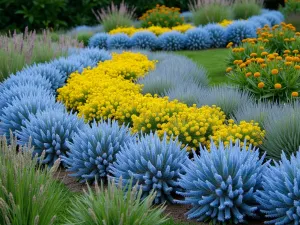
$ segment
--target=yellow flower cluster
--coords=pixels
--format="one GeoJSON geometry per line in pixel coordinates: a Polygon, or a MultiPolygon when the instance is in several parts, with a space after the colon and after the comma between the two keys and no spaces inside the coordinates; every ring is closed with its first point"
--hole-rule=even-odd
{"type": "Polygon", "coordinates": [[[148,10],[138,19],[143,20],[147,19],[147,17],[151,16],[151,14],[155,13],[170,14],[176,12],[180,13],[180,8],[170,7],[172,8],[168,7],[164,6],[166,5],[161,5],[157,4],[155,8],[153,9],[148,10]]]}
{"type": "MultiPolygon", "coordinates": [[[[233,142],[237,139],[246,141],[246,145],[248,146],[251,144],[254,146],[261,145],[262,143],[262,139],[263,139],[265,135],[265,131],[260,128],[259,124],[254,122],[254,121],[247,122],[242,120],[239,124],[235,124],[233,120],[231,119],[232,120],[228,120],[228,124],[222,124],[219,128],[219,129],[215,131],[214,135],[212,137],[213,142],[217,145],[218,144],[220,140],[224,142],[225,145],[229,145],[230,141],[234,141],[233,142]]],[[[245,145],[244,144],[241,140],[241,146],[245,145]]],[[[209,146],[210,142],[210,141],[206,142],[209,146]]]]}
{"type": "Polygon", "coordinates": [[[185,33],[187,30],[195,28],[195,27],[190,24],[183,24],[181,25],[175,26],[171,28],[164,27],[158,26],[151,26],[147,28],[143,28],[127,27],[119,27],[110,31],[109,34],[114,35],[112,34],[124,33],[128,35],[129,36],[131,36],[136,33],[142,31],[149,31],[153,33],[158,36],[164,33],[169,32],[173,30],[178,31],[182,33],[185,33]]]}
{"type": "Polygon", "coordinates": [[[225,19],[217,24],[221,25],[223,27],[227,27],[229,25],[233,23],[233,21],[231,20],[227,20],[225,19]]]}
{"type": "MultiPolygon", "coordinates": [[[[166,133],[169,139],[178,136],[183,145],[188,145],[187,150],[196,149],[200,144],[208,145],[210,138],[218,135],[217,131],[221,128],[225,131],[225,115],[218,106],[205,106],[198,108],[194,104],[191,108],[177,100],[169,101],[168,97],[161,98],[156,95],[153,96],[149,94],[145,95],[141,93],[142,86],[133,82],[135,78],[143,76],[150,70],[154,69],[156,61],[149,61],[146,56],[139,53],[125,52],[120,54],[112,53],[112,59],[104,62],[100,62],[97,67],[92,69],[88,68],[84,69],[80,75],[78,72],[73,73],[68,80],[67,85],[58,90],[58,100],[63,102],[69,110],[77,110],[79,117],[83,116],[86,122],[109,118],[118,120],[120,124],[125,123],[130,125],[132,132],[136,133],[141,132],[148,133],[152,131],[157,131],[158,135],[162,137],[166,133]]],[[[249,135],[252,139],[256,139],[255,143],[260,143],[255,136],[254,138],[250,132],[249,135]]]]}

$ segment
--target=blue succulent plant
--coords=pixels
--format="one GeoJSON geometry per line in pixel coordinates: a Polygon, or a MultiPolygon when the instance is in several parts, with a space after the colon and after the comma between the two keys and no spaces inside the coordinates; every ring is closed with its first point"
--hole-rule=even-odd
{"type": "Polygon", "coordinates": [[[176,51],[181,50],[185,48],[186,41],[185,36],[181,33],[177,31],[169,31],[171,32],[167,32],[159,36],[158,40],[161,48],[166,51],[176,51]]]}
{"type": "Polygon", "coordinates": [[[209,152],[200,146],[200,156],[194,154],[194,161],[184,166],[186,174],[182,175],[179,183],[185,191],[177,193],[185,197],[185,199],[176,202],[180,203],[192,205],[192,209],[187,214],[189,219],[197,219],[197,221],[203,221],[210,220],[214,223],[221,222],[231,222],[238,223],[245,222],[245,217],[248,216],[254,217],[258,208],[258,204],[255,199],[255,193],[262,188],[263,172],[266,168],[267,164],[263,164],[264,156],[259,159],[259,151],[251,148],[251,145],[248,150],[244,146],[242,149],[237,141],[234,146],[231,142],[230,147],[224,147],[223,143],[219,143],[219,148],[212,144],[209,152]]]}
{"type": "Polygon", "coordinates": [[[186,48],[191,50],[195,50],[206,49],[210,47],[211,46],[210,35],[207,30],[206,30],[202,28],[194,28],[196,29],[192,29],[188,30],[185,34],[186,40],[186,48]]]}
{"type": "Polygon", "coordinates": [[[236,44],[240,44],[241,43],[243,39],[250,38],[254,38],[257,36],[255,27],[256,27],[254,23],[247,21],[236,21],[229,25],[226,30],[227,41],[230,42],[232,42],[236,44]]]}
{"type": "Polygon", "coordinates": [[[132,47],[132,43],[130,38],[125,34],[121,33],[119,34],[111,35],[108,39],[107,41],[108,49],[128,49],[132,47]]]}
{"type": "Polygon", "coordinates": [[[98,125],[95,121],[91,126],[87,126],[83,129],[78,131],[75,135],[72,142],[69,143],[70,151],[66,154],[68,155],[62,159],[67,165],[68,169],[71,173],[71,175],[83,182],[94,182],[95,180],[106,179],[112,164],[116,159],[116,155],[126,143],[136,140],[135,136],[130,135],[129,129],[123,125],[120,127],[116,121],[109,121],[108,122],[102,121],[98,125]]]}
{"type": "Polygon", "coordinates": [[[6,135],[8,138],[10,135],[10,129],[16,135],[16,131],[20,131],[22,127],[29,118],[30,114],[35,114],[40,111],[42,111],[53,108],[59,110],[64,108],[63,104],[55,103],[55,96],[32,96],[23,96],[25,98],[15,99],[2,110],[2,114],[0,116],[0,135],[6,135]]]}
{"type": "Polygon", "coordinates": [[[135,141],[125,144],[121,151],[117,155],[117,159],[111,168],[111,172],[117,180],[122,177],[122,182],[126,183],[130,182],[131,178],[133,183],[137,183],[142,188],[144,198],[148,195],[151,190],[155,190],[157,194],[155,199],[155,203],[160,203],[166,201],[172,202],[173,200],[172,194],[179,190],[178,182],[177,182],[180,176],[183,172],[183,165],[188,163],[189,159],[188,160],[186,149],[181,149],[177,140],[173,141],[172,139],[168,141],[165,135],[161,141],[157,134],[151,134],[144,136],[142,136],[138,142],[135,141]]]}
{"type": "Polygon", "coordinates": [[[211,44],[211,46],[209,47],[218,48],[225,47],[227,42],[227,38],[225,30],[226,29],[217,24],[209,24],[204,27],[204,29],[209,33],[209,37],[211,44]]]}
{"type": "Polygon", "coordinates": [[[94,35],[90,38],[88,45],[90,47],[96,47],[102,49],[107,49],[107,41],[109,37],[109,35],[105,33],[98,33],[94,35]]]}
{"type": "Polygon", "coordinates": [[[22,85],[18,85],[14,84],[1,90],[0,101],[0,116],[2,113],[3,109],[11,103],[15,99],[29,98],[38,97],[42,98],[53,95],[54,98],[53,92],[33,84],[22,85]]]}
{"type": "Polygon", "coordinates": [[[142,31],[134,34],[131,38],[133,46],[133,47],[141,49],[151,50],[155,50],[158,46],[158,40],[155,34],[151,32],[147,31],[142,31]]]}
{"type": "Polygon", "coordinates": [[[22,73],[26,73],[25,74],[34,76],[36,75],[40,75],[46,79],[50,81],[52,89],[55,91],[57,89],[63,86],[65,81],[65,78],[63,74],[57,69],[50,64],[46,63],[41,63],[39,64],[35,64],[22,70],[22,73]]]}
{"type": "Polygon", "coordinates": [[[271,219],[265,223],[267,224],[284,225],[300,224],[300,187],[299,189],[300,181],[300,152],[298,151],[296,155],[292,154],[290,160],[287,159],[286,154],[282,153],[280,162],[274,162],[275,166],[269,166],[266,170],[264,174],[264,178],[262,183],[263,187],[263,190],[258,191],[256,198],[260,205],[260,210],[265,214],[266,218],[271,219]]]}
{"type": "Polygon", "coordinates": [[[78,118],[76,114],[71,114],[67,113],[64,109],[48,109],[50,110],[40,111],[34,115],[35,114],[30,115],[28,120],[25,121],[22,129],[17,132],[17,135],[20,140],[19,143],[23,145],[24,144],[28,143],[30,139],[34,147],[33,155],[41,156],[42,152],[45,151],[45,157],[42,163],[52,166],[55,161],[62,156],[65,156],[69,148],[67,143],[71,142],[76,132],[84,128],[85,124],[83,120],[78,118]]]}
{"type": "Polygon", "coordinates": [[[48,79],[39,74],[34,74],[32,75],[22,71],[18,72],[17,71],[16,75],[12,75],[2,83],[0,83],[0,90],[2,93],[2,90],[12,88],[10,87],[16,86],[20,86],[35,85],[36,87],[40,87],[45,89],[48,90],[52,90],[52,85],[48,79]]]}

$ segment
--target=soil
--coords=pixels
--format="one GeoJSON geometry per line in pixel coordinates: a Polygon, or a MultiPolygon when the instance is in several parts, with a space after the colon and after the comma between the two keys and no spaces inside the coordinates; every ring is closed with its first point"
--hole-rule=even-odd
{"type": "MultiPolygon", "coordinates": [[[[185,213],[190,209],[190,206],[186,205],[172,204],[166,206],[165,214],[172,218],[176,221],[179,222],[183,222],[187,224],[188,224],[197,225],[195,224],[203,225],[207,225],[207,223],[203,223],[189,220],[185,217],[185,213]]],[[[83,190],[87,190],[87,187],[85,183],[81,183],[79,182],[74,178],[68,175],[70,173],[64,170],[59,170],[55,175],[55,177],[59,180],[64,184],[65,184],[70,191],[78,193],[83,192],[83,190]]],[[[250,221],[246,224],[251,225],[262,225],[264,224],[262,220],[255,220],[251,219],[253,220],[247,220],[250,221]]]]}

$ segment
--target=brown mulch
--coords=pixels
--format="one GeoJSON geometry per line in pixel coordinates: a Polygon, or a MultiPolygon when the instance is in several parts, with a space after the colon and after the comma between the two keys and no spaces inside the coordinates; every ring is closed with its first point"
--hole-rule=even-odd
{"type": "MultiPolygon", "coordinates": [[[[206,223],[196,222],[195,221],[191,222],[191,220],[187,220],[184,214],[190,209],[190,206],[186,205],[172,204],[168,205],[167,206],[165,212],[168,216],[172,217],[175,221],[180,222],[184,222],[188,224],[190,224],[197,225],[195,224],[203,225],[207,225],[206,223]]],[[[74,178],[69,176],[69,173],[64,170],[59,170],[61,171],[56,172],[55,177],[56,178],[60,181],[67,186],[70,191],[78,193],[83,192],[83,190],[87,190],[87,187],[85,183],[80,183],[74,178]]],[[[251,225],[262,225],[264,224],[262,220],[251,220],[246,224],[251,225]]]]}

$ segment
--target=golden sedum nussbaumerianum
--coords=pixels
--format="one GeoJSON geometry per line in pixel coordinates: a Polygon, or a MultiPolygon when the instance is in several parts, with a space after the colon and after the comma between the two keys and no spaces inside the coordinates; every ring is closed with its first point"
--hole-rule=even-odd
{"type": "Polygon", "coordinates": [[[133,133],[157,131],[161,137],[166,133],[168,138],[178,136],[183,146],[188,145],[187,150],[196,149],[200,144],[208,146],[211,138],[215,141],[222,140],[227,142],[229,136],[234,139],[241,137],[250,137],[249,142],[255,145],[260,143],[265,134],[256,123],[250,133],[245,132],[240,135],[233,134],[232,127],[243,130],[245,125],[242,123],[238,125],[231,122],[227,125],[224,112],[217,106],[205,106],[198,108],[194,104],[191,108],[177,100],[171,101],[166,97],[153,96],[149,94],[144,95],[141,93],[142,85],[134,83],[137,78],[145,76],[149,71],[155,69],[156,61],[149,60],[146,55],[140,53],[124,52],[119,54],[115,53],[112,54],[112,59],[99,63],[97,67],[92,69],[88,68],[84,69],[82,73],[74,72],[70,77],[66,85],[58,90],[58,100],[63,102],[69,110],[73,110],[77,111],[79,116],[83,116],[86,122],[110,118],[118,120],[120,124],[124,123],[129,124],[133,133]]]}

